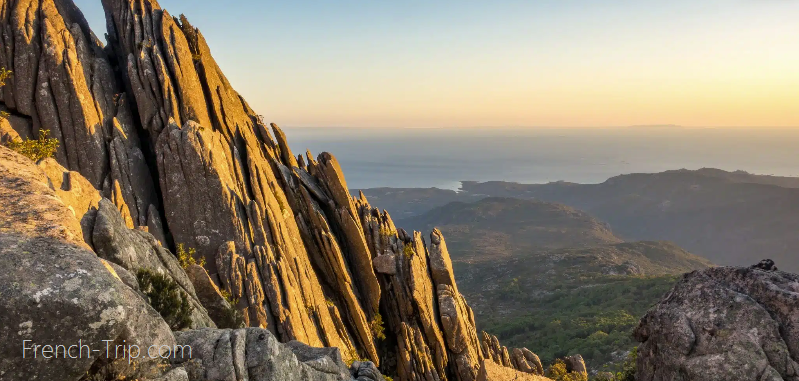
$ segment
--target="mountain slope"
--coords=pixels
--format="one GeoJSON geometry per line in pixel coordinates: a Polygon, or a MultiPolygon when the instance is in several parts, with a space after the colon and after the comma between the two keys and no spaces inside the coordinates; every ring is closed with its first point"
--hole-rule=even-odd
{"type": "Polygon", "coordinates": [[[483,260],[512,253],[525,248],[551,249],[570,247],[582,247],[623,242],[612,234],[607,225],[586,213],[564,205],[537,201],[506,198],[487,198],[473,203],[454,202],[431,210],[422,215],[401,221],[401,225],[420,230],[439,228],[447,236],[450,247],[460,255],[472,251],[479,251],[479,256],[471,256],[475,260],[483,260]]]}
{"type": "Polygon", "coordinates": [[[655,174],[633,174],[614,177],[601,184],[554,183],[538,185],[529,185],[510,183],[463,183],[466,192],[509,197],[531,198],[567,204],[587,211],[610,223],[616,233],[627,239],[670,240],[719,264],[744,265],[756,262],[765,257],[772,258],[786,271],[799,272],[796,256],[799,251],[799,212],[799,189],[783,187],[771,184],[795,184],[792,179],[737,174],[706,170],[694,171],[679,170],[655,174]]]}

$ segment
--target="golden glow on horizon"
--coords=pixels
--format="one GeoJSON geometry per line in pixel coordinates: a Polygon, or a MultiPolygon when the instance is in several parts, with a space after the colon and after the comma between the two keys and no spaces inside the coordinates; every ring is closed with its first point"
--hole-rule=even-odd
{"type": "Polygon", "coordinates": [[[485,126],[546,127],[587,127],[673,124],[700,127],[799,127],[799,22],[795,22],[799,4],[784,2],[679,2],[673,6],[662,3],[666,16],[641,4],[610,7],[572,8],[529,22],[523,17],[503,24],[475,19],[473,27],[441,26],[445,19],[430,20],[427,34],[395,29],[379,36],[357,34],[333,41],[311,39],[302,49],[289,46],[276,55],[281,59],[263,60],[240,57],[221,66],[238,66],[231,81],[267,119],[287,126],[328,127],[466,127],[485,126]]]}
{"type": "Polygon", "coordinates": [[[722,126],[799,127],[799,65],[789,68],[744,74],[743,68],[726,68],[726,72],[710,65],[704,73],[700,66],[692,68],[672,68],[671,72],[650,73],[621,65],[614,70],[553,72],[547,76],[543,71],[527,72],[503,71],[477,77],[441,74],[436,78],[378,78],[368,83],[357,78],[344,76],[332,81],[319,78],[316,84],[298,84],[300,88],[315,90],[299,94],[282,93],[280,99],[270,99],[268,110],[275,110],[267,116],[273,120],[285,120],[296,126],[409,127],[535,126],[570,127],[670,124],[707,127],[722,126]]]}

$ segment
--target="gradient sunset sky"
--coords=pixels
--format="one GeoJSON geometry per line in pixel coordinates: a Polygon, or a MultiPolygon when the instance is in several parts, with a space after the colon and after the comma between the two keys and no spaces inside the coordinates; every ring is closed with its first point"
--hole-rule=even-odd
{"type": "MultiPolygon", "coordinates": [[[[312,1],[213,1],[163,0],[159,4],[175,16],[183,12],[204,34],[213,54],[233,85],[265,119],[286,126],[409,127],[535,126],[574,127],[673,124],[688,126],[750,126],[799,127],[799,1],[789,0],[532,1],[362,1],[338,0],[312,1]]],[[[100,0],[75,0],[101,39],[106,29],[100,0]]]]}

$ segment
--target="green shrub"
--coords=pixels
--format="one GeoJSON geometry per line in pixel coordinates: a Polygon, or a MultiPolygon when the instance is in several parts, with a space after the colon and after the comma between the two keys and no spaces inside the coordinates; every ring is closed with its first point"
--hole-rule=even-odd
{"type": "Polygon", "coordinates": [[[521,288],[519,277],[512,279],[507,285],[503,287],[503,297],[508,298],[512,298],[525,295],[521,288]]]}
{"type": "Polygon", "coordinates": [[[370,323],[370,327],[373,334],[376,339],[382,340],[386,339],[384,323],[381,315],[378,312],[370,323]]]}
{"type": "Polygon", "coordinates": [[[229,305],[229,309],[225,311],[225,321],[230,322],[231,327],[219,327],[222,328],[243,328],[245,324],[244,318],[242,314],[238,309],[237,306],[239,302],[239,299],[232,296],[229,291],[222,289],[220,291],[221,295],[229,305]]]}
{"type": "Polygon", "coordinates": [[[581,373],[573,372],[567,372],[567,368],[565,363],[562,359],[557,359],[554,363],[550,365],[546,372],[546,376],[556,381],[587,381],[587,376],[581,373]]]}
{"type": "Polygon", "coordinates": [[[360,357],[356,349],[352,348],[347,353],[347,358],[345,361],[346,365],[349,367],[356,361],[363,362],[368,361],[370,360],[360,357]]]}
{"type": "MultiPolygon", "coordinates": [[[[6,85],[5,81],[9,78],[11,77],[12,73],[13,72],[5,68],[0,68],[0,87],[2,87],[6,85]]],[[[0,119],[5,119],[10,115],[9,113],[4,111],[0,111],[0,119]]]]}
{"type": "Polygon", "coordinates": [[[165,320],[172,330],[176,331],[189,327],[192,323],[191,319],[192,307],[188,300],[187,296],[172,279],[164,275],[144,269],[140,269],[137,273],[137,279],[140,289],[145,295],[148,302],[165,320]]]}
{"type": "Polygon", "coordinates": [[[176,256],[178,260],[180,265],[184,270],[193,265],[197,264],[202,267],[205,267],[206,263],[205,257],[201,258],[199,262],[195,259],[196,254],[196,250],[190,247],[187,252],[183,243],[177,245],[176,256]]]}
{"type": "Polygon", "coordinates": [[[380,236],[387,239],[392,236],[396,235],[398,231],[389,228],[388,226],[381,226],[379,232],[380,236]]]}
{"type": "Polygon", "coordinates": [[[53,157],[56,152],[60,142],[56,139],[48,139],[49,131],[47,130],[40,130],[38,139],[17,140],[8,142],[7,147],[22,155],[27,157],[35,162],[46,158],[53,157]]]}
{"type": "Polygon", "coordinates": [[[415,253],[414,249],[411,244],[405,244],[403,249],[403,253],[406,258],[410,259],[413,255],[415,253]]]}

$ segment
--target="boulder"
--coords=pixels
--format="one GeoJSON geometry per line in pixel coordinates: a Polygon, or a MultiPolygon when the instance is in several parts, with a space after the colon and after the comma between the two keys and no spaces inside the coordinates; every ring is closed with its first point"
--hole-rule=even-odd
{"type": "Polygon", "coordinates": [[[692,381],[710,381],[799,380],[799,275],[753,267],[749,268],[722,267],[693,272],[684,276],[664,298],[643,317],[635,332],[635,337],[641,344],[638,349],[637,380],[644,381],[675,380],[692,381]]]}
{"type": "Polygon", "coordinates": [[[481,362],[480,370],[476,379],[478,381],[546,381],[551,379],[542,376],[521,372],[511,368],[501,366],[489,359],[486,359],[481,362]]]}
{"type": "Polygon", "coordinates": [[[337,350],[325,349],[313,349],[298,343],[282,344],[267,330],[259,328],[248,328],[235,330],[201,329],[174,333],[178,343],[185,349],[172,358],[172,363],[186,367],[191,381],[241,380],[258,381],[348,381],[352,379],[337,350]]]}
{"type": "Polygon", "coordinates": [[[0,271],[0,379],[19,380],[37,379],[60,380],[76,380],[95,372],[124,375],[128,377],[157,377],[161,375],[160,360],[147,357],[127,358],[105,351],[109,343],[124,343],[147,348],[151,345],[173,347],[175,342],[167,324],[136,292],[125,284],[110,264],[105,263],[87,248],[81,237],[78,220],[48,185],[46,175],[30,161],[0,146],[0,220],[0,268],[14,271],[0,271]],[[81,345],[86,345],[93,350],[73,357],[81,345]],[[47,345],[52,346],[56,354],[49,353],[47,345]],[[71,355],[64,352],[74,345],[71,355]],[[29,348],[39,344],[38,351],[29,348]]]}
{"type": "Polygon", "coordinates": [[[84,240],[87,244],[91,245],[91,236],[97,209],[102,198],[100,194],[87,179],[78,173],[73,171],[69,171],[58,163],[55,159],[47,158],[36,163],[44,172],[48,178],[50,187],[54,190],[55,194],[61,199],[80,222],[84,240]]]}

